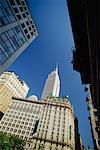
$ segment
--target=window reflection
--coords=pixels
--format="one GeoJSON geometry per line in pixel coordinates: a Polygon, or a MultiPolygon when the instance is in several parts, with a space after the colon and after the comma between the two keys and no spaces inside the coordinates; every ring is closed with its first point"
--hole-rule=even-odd
{"type": "Polygon", "coordinates": [[[15,18],[11,9],[7,1],[8,0],[4,0],[0,2],[0,26],[3,26],[7,24],[15,21],[15,18]]]}
{"type": "Polygon", "coordinates": [[[0,58],[1,56],[0,61],[0,65],[2,65],[12,54],[16,51],[24,44],[26,40],[19,26],[17,26],[13,28],[4,33],[3,32],[0,36],[0,46],[1,44],[0,53],[0,58]]]}

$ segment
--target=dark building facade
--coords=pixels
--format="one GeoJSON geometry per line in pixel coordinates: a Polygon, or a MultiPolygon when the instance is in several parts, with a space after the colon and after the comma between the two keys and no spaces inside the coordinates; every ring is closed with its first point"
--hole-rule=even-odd
{"type": "Polygon", "coordinates": [[[76,116],[74,121],[75,123],[75,150],[83,150],[82,140],[79,132],[78,122],[78,118],[76,116]]]}
{"type": "MultiPolygon", "coordinates": [[[[92,102],[93,108],[97,110],[97,115],[99,119],[97,119],[100,120],[100,76],[100,15],[99,17],[100,11],[100,5],[99,0],[94,1],[86,0],[77,0],[75,1],[71,0],[67,0],[67,2],[71,23],[73,35],[74,36],[75,48],[73,51],[73,69],[79,72],[81,76],[82,84],[90,84],[90,89],[92,100],[92,102]]],[[[97,131],[99,134],[100,130],[100,122],[98,121],[98,126],[97,131]]],[[[97,148],[94,141],[94,149],[98,149],[97,148]]],[[[99,145],[100,143],[100,138],[99,140],[99,145]]]]}
{"type": "Polygon", "coordinates": [[[98,109],[94,108],[92,101],[92,99],[90,91],[90,86],[88,85],[86,86],[88,90],[87,91],[87,95],[86,99],[87,103],[87,108],[89,112],[89,118],[88,116],[90,123],[91,127],[91,131],[94,143],[96,149],[100,149],[100,130],[98,129],[99,125],[99,119],[97,114],[97,110],[98,109]]]}

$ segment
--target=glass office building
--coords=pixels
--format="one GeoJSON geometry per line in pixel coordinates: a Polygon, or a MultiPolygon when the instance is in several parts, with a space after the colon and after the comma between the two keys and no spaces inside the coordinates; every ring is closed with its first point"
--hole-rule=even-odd
{"type": "Polygon", "coordinates": [[[27,0],[0,0],[0,74],[7,69],[12,62],[21,54],[32,41],[38,36],[36,28],[34,24],[34,22],[29,9],[28,6],[27,0]]]}

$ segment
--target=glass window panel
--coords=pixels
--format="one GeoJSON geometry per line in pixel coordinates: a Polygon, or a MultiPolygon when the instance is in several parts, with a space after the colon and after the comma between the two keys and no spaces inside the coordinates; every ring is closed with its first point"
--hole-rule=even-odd
{"type": "Polygon", "coordinates": [[[20,28],[18,26],[14,28],[17,33],[18,33],[20,32],[20,28]]]}
{"type": "Polygon", "coordinates": [[[24,19],[26,17],[27,16],[23,13],[22,15],[24,19]]]}
{"type": "Polygon", "coordinates": [[[16,0],[17,4],[20,5],[20,1],[18,0],[16,0]]]}
{"type": "Polygon", "coordinates": [[[6,44],[2,38],[0,41],[0,42],[2,46],[4,49],[8,49],[7,45],[6,44]]]}
{"type": "Polygon", "coordinates": [[[3,10],[2,10],[0,6],[0,17],[3,16],[4,16],[3,10]]]}
{"type": "Polygon", "coordinates": [[[10,37],[14,36],[14,33],[12,29],[8,31],[7,32],[10,37]]]}
{"type": "Polygon", "coordinates": [[[8,5],[7,0],[3,0],[1,3],[0,16],[2,16],[0,19],[1,22],[0,25],[1,26],[5,25],[11,22],[14,22],[15,20],[15,18],[11,9],[9,6],[9,3],[8,5]],[[9,18],[9,16],[10,16],[10,17],[9,18]],[[12,16],[12,17],[11,18],[11,16],[12,16]]]}
{"type": "Polygon", "coordinates": [[[0,26],[6,25],[5,24],[4,20],[0,17],[0,26]]]}
{"type": "Polygon", "coordinates": [[[2,65],[7,59],[7,57],[4,53],[0,47],[0,65],[2,65]]]}
{"type": "Polygon", "coordinates": [[[19,12],[17,8],[13,8],[16,14],[17,13],[19,12]]]}
{"type": "Polygon", "coordinates": [[[30,15],[28,14],[30,13],[26,12],[27,15],[30,15]]]}
{"type": "Polygon", "coordinates": [[[24,31],[26,35],[28,32],[28,30],[26,29],[24,31]]]}
{"type": "Polygon", "coordinates": [[[25,24],[23,23],[21,24],[22,28],[25,28],[25,24]]]}
{"type": "Polygon", "coordinates": [[[26,21],[27,26],[30,24],[28,23],[30,22],[26,21]]]}
{"type": "Polygon", "coordinates": [[[19,20],[22,19],[20,15],[17,15],[17,17],[19,20]]]}
{"type": "Polygon", "coordinates": [[[6,7],[5,9],[6,15],[9,16],[10,15],[9,11],[9,7],[8,10],[6,7]]]}
{"type": "Polygon", "coordinates": [[[17,33],[19,39],[22,44],[26,42],[24,41],[26,41],[24,36],[20,28],[18,27],[16,27],[14,28],[16,33],[17,33]]]}
{"type": "Polygon", "coordinates": [[[12,53],[11,53],[10,49],[7,49],[7,52],[10,57],[12,53]]]}
{"type": "Polygon", "coordinates": [[[9,0],[9,1],[11,5],[15,5],[15,4],[14,0],[9,0]]]}
{"type": "Polygon", "coordinates": [[[2,19],[5,24],[8,24],[8,21],[6,17],[4,15],[2,19]]]}
{"type": "Polygon", "coordinates": [[[9,40],[7,40],[6,43],[7,47],[11,47],[11,44],[9,40]]]}
{"type": "Polygon", "coordinates": [[[23,4],[21,5],[25,5],[24,1],[20,2],[23,4]]]}
{"type": "Polygon", "coordinates": [[[7,38],[5,34],[3,34],[5,33],[1,34],[1,37],[4,41],[8,39],[7,38]]]}
{"type": "Polygon", "coordinates": [[[2,4],[4,8],[7,7],[8,7],[8,5],[7,0],[3,0],[2,3],[2,4]]]}
{"type": "Polygon", "coordinates": [[[12,46],[8,49],[10,49],[11,54],[15,52],[13,51],[15,51],[13,47],[12,46]]]}
{"type": "Polygon", "coordinates": [[[10,8],[8,6],[7,11],[9,15],[12,15],[12,12],[10,8]]]}
{"type": "Polygon", "coordinates": [[[13,15],[12,15],[10,16],[9,17],[10,21],[13,22],[15,21],[15,19],[13,15]]]}
{"type": "Polygon", "coordinates": [[[16,48],[18,49],[20,46],[18,42],[15,37],[16,36],[12,36],[11,38],[16,48]]]}
{"type": "Polygon", "coordinates": [[[23,12],[23,8],[21,7],[19,7],[21,12],[23,12]]]}

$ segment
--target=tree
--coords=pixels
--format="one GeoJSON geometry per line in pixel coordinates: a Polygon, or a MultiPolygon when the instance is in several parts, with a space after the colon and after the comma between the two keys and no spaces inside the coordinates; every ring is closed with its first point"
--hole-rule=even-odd
{"type": "Polygon", "coordinates": [[[21,139],[14,135],[8,135],[4,133],[0,132],[0,150],[21,150],[25,149],[23,148],[25,145],[25,141],[21,139]]]}

